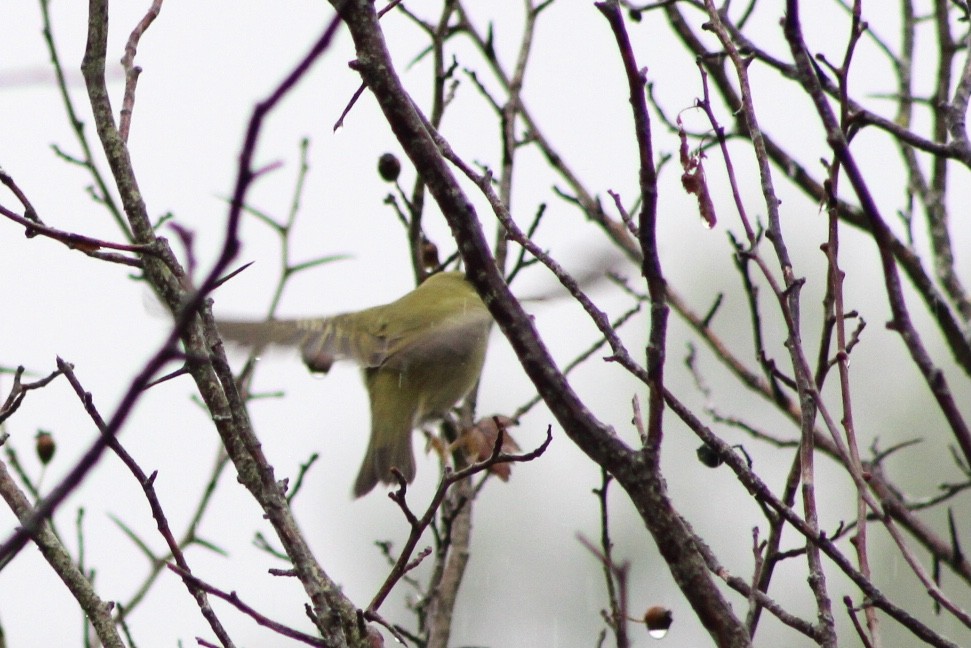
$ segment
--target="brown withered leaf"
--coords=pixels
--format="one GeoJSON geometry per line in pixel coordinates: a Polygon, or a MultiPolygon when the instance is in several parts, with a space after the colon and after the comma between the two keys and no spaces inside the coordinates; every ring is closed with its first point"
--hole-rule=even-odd
{"type": "Polygon", "coordinates": [[[695,195],[697,199],[700,214],[707,229],[712,229],[717,221],[714,207],[708,189],[703,164],[704,155],[703,151],[697,150],[693,153],[689,151],[687,139],[680,116],[677,120],[681,144],[679,154],[681,164],[683,169],[682,182],[684,188],[687,193],[695,195]]]}
{"type": "MultiPolygon", "coordinates": [[[[501,451],[508,454],[519,452],[520,448],[516,442],[509,433],[508,428],[517,424],[511,418],[500,415],[481,418],[472,427],[466,428],[455,442],[455,447],[462,449],[465,455],[470,461],[477,462],[487,460],[492,454],[500,429],[503,433],[501,451]]],[[[489,467],[489,472],[493,473],[503,481],[508,481],[511,471],[511,463],[499,463],[489,467]]]]}

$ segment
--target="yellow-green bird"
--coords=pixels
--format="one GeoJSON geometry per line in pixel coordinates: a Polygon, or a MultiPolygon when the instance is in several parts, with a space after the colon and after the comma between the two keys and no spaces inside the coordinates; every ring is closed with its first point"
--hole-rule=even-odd
{"type": "Polygon", "coordinates": [[[394,479],[389,469],[396,467],[409,483],[413,480],[416,472],[411,436],[412,430],[427,421],[440,418],[472,389],[481,373],[492,319],[480,297],[461,272],[442,272],[429,277],[417,288],[391,303],[331,317],[260,322],[217,320],[220,332],[227,339],[259,349],[273,344],[300,348],[305,363],[314,371],[327,371],[335,360],[349,359],[361,364],[371,407],[371,436],[365,457],[353,489],[356,498],[370,492],[378,482],[391,483],[394,479]]]}

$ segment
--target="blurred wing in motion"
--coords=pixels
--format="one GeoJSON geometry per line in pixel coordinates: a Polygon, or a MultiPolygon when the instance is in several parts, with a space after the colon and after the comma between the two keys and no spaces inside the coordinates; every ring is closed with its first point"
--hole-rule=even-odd
{"type": "Polygon", "coordinates": [[[373,334],[358,325],[359,312],[327,318],[314,318],[258,322],[252,321],[217,320],[217,325],[221,334],[230,341],[259,350],[272,346],[299,348],[304,361],[312,371],[327,372],[335,361],[349,359],[365,367],[379,365],[387,355],[388,341],[386,337],[373,334]]]}

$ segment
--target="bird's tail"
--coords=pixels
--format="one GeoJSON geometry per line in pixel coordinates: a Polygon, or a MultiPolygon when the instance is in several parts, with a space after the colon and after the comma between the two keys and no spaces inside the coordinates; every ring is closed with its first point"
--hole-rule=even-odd
{"type": "Polygon", "coordinates": [[[416,471],[415,461],[412,446],[412,431],[416,424],[416,413],[419,408],[420,398],[414,387],[401,373],[383,368],[369,368],[364,371],[365,382],[368,389],[371,406],[371,435],[366,454],[353,489],[355,497],[360,497],[371,491],[379,481],[390,484],[396,482],[390,468],[395,467],[409,483],[414,479],[416,471]]]}
{"type": "Polygon", "coordinates": [[[395,481],[391,471],[392,467],[396,468],[409,483],[413,481],[416,473],[415,461],[412,446],[412,434],[409,428],[406,433],[398,433],[388,436],[373,434],[369,442],[365,457],[355,482],[353,492],[355,497],[360,497],[368,493],[380,482],[389,484],[395,481]]]}

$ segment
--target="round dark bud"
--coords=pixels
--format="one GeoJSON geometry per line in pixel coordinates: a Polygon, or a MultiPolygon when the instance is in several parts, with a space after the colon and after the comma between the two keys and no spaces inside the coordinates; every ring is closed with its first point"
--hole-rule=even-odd
{"type": "Polygon", "coordinates": [[[658,631],[665,632],[670,628],[673,623],[673,616],[672,611],[662,606],[652,606],[646,612],[644,616],[644,623],[649,631],[658,631]]]}
{"type": "Polygon", "coordinates": [[[717,468],[722,464],[723,460],[716,449],[706,444],[704,444],[697,449],[696,453],[699,461],[706,466],[710,468],[717,468]]]}
{"type": "Polygon", "coordinates": [[[436,245],[430,241],[425,240],[421,245],[420,249],[422,265],[426,270],[430,270],[439,267],[440,263],[439,258],[438,249],[436,245]]]}
{"type": "Polygon", "coordinates": [[[401,163],[394,154],[386,153],[380,156],[378,163],[378,170],[382,179],[388,182],[393,182],[397,180],[401,170],[401,163]]]}
{"type": "Polygon", "coordinates": [[[56,448],[56,444],[50,432],[40,430],[35,437],[36,445],[36,452],[42,464],[47,465],[54,455],[56,448]]]}

